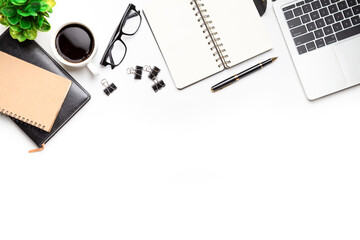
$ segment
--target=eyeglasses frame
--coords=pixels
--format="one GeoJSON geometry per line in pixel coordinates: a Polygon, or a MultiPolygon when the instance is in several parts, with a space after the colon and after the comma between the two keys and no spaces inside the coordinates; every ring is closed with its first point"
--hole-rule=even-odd
{"type": "Polygon", "coordinates": [[[138,31],[141,25],[142,21],[142,17],[140,11],[136,10],[136,6],[132,4],[129,4],[119,24],[115,30],[111,38],[102,58],[100,64],[106,67],[106,66],[110,65],[112,69],[113,69],[121,64],[125,58],[125,57],[127,53],[127,47],[123,40],[120,38],[124,35],[127,36],[131,36],[135,35],[138,31]],[[140,18],[140,23],[138,27],[134,33],[130,34],[123,32],[123,28],[125,25],[127,20],[138,15],[134,14],[135,15],[129,15],[133,9],[139,16],[140,18]],[[120,41],[123,45],[125,48],[125,52],[123,57],[119,63],[115,65],[112,54],[112,50],[116,41],[120,41]],[[107,62],[108,57],[109,58],[111,63],[107,62]]]}

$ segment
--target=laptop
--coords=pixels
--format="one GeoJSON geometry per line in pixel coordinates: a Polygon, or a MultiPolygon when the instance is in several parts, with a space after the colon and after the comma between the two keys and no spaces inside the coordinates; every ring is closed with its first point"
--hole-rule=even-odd
{"type": "Polygon", "coordinates": [[[351,87],[360,83],[360,0],[279,0],[273,4],[275,13],[304,90],[306,95],[309,100],[314,100],[341,90],[351,87]]]}

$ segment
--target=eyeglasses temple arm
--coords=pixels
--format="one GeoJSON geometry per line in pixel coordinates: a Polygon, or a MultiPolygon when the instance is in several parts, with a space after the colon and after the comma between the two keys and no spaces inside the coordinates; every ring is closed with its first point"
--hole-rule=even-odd
{"type": "Polygon", "coordinates": [[[128,19],[135,17],[139,15],[139,13],[135,12],[137,13],[132,13],[132,14],[128,16],[128,19]]]}

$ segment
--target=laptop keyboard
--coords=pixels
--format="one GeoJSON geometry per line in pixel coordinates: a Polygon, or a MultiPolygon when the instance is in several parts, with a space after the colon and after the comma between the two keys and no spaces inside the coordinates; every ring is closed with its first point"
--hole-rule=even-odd
{"type": "Polygon", "coordinates": [[[304,54],[356,35],[360,33],[360,0],[303,0],[283,8],[283,10],[285,17],[299,54],[304,54]]]}

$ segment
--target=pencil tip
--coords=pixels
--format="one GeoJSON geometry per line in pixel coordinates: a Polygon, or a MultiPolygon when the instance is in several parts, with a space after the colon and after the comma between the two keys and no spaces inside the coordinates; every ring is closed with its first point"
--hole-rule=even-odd
{"type": "Polygon", "coordinates": [[[272,59],[273,62],[278,59],[278,57],[275,57],[273,58],[272,59]]]}

